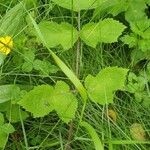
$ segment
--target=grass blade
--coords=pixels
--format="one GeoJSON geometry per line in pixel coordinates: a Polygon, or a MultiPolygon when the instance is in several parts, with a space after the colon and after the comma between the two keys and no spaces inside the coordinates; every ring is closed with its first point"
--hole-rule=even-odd
{"type": "Polygon", "coordinates": [[[81,122],[80,125],[82,126],[87,130],[91,137],[94,143],[95,149],[96,150],[104,150],[103,146],[100,139],[99,139],[98,135],[95,130],[89,123],[85,122],[81,122]]]}

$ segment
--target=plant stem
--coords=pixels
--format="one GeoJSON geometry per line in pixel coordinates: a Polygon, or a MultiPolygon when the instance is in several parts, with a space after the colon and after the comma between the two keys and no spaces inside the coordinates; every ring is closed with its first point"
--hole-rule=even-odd
{"type": "MultiPolygon", "coordinates": [[[[80,10],[78,13],[78,20],[77,18],[78,26],[78,38],[76,52],[76,62],[75,73],[78,78],[80,77],[80,56],[81,46],[80,39],[79,35],[81,27],[80,20],[80,10]]],[[[71,150],[71,144],[70,144],[72,139],[73,133],[73,121],[71,121],[69,125],[68,138],[68,140],[66,145],[65,150],[71,150]]]]}
{"type": "Polygon", "coordinates": [[[80,55],[81,45],[79,36],[81,27],[80,18],[80,10],[78,13],[78,21],[77,19],[78,23],[78,39],[77,44],[76,57],[76,76],[79,77],[80,75],[80,55]]]}

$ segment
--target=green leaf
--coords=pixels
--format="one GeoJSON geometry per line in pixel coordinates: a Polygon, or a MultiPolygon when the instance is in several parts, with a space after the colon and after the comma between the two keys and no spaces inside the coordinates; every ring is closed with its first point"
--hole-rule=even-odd
{"type": "Polygon", "coordinates": [[[101,42],[108,43],[112,43],[117,42],[118,37],[121,35],[125,28],[125,26],[121,23],[118,21],[114,20],[110,18],[109,19],[105,19],[101,21],[100,21],[97,23],[89,23],[83,26],[82,30],[81,31],[81,38],[86,44],[95,48],[98,43],[101,42]]]}
{"type": "Polygon", "coordinates": [[[138,45],[138,46],[141,51],[145,52],[149,51],[150,39],[146,40],[147,39],[141,39],[143,40],[139,40],[138,45]]]}
{"type": "Polygon", "coordinates": [[[10,100],[14,100],[17,99],[20,94],[20,88],[15,85],[1,85],[0,88],[1,89],[0,92],[0,103],[3,103],[10,100]]]}
{"type": "Polygon", "coordinates": [[[10,121],[8,122],[15,123],[20,121],[20,112],[23,120],[24,120],[29,116],[27,112],[24,111],[19,108],[19,105],[11,105],[9,109],[7,110],[6,115],[7,119],[10,121]]]}
{"type": "Polygon", "coordinates": [[[68,1],[64,0],[52,0],[54,3],[64,8],[65,8],[75,11],[86,10],[93,9],[99,6],[104,2],[107,0],[66,0],[68,1]]]}
{"type": "Polygon", "coordinates": [[[13,133],[15,131],[14,127],[10,124],[4,124],[4,118],[2,114],[0,112],[0,148],[4,149],[5,146],[8,138],[9,133],[13,133]]]}
{"type": "Polygon", "coordinates": [[[128,6],[128,2],[124,0],[113,0],[109,1],[111,0],[106,0],[105,2],[100,5],[100,7],[96,8],[96,9],[93,15],[93,18],[95,18],[95,17],[100,15],[101,16],[106,16],[106,14],[112,14],[114,16],[118,15],[118,14],[127,10],[128,6]]]}
{"type": "Polygon", "coordinates": [[[2,113],[0,113],[0,125],[4,124],[4,117],[2,113]]]}
{"type": "MultiPolygon", "coordinates": [[[[26,25],[24,21],[24,18],[27,13],[26,13],[29,8],[30,10],[33,6],[33,2],[30,1],[32,0],[25,0],[21,1],[17,2],[19,3],[15,3],[18,5],[16,5],[12,8],[4,15],[0,21],[0,35],[8,35],[13,36],[11,35],[16,35],[20,32],[22,31],[22,30],[26,25]]],[[[9,8],[11,4],[9,2],[9,7],[7,8],[9,8]]],[[[35,4],[35,1],[34,2],[35,4]]]]}
{"type": "Polygon", "coordinates": [[[24,9],[22,9],[23,5],[24,4],[20,3],[18,4],[8,11],[4,17],[0,20],[0,34],[5,35],[12,35],[16,34],[16,32],[20,31],[20,27],[22,27],[23,20],[24,14],[24,9]]]}
{"type": "Polygon", "coordinates": [[[150,51],[144,52],[140,50],[134,49],[131,54],[131,58],[133,63],[133,67],[135,65],[140,61],[145,59],[149,59],[150,57],[150,51]]]}
{"type": "Polygon", "coordinates": [[[150,20],[148,19],[141,19],[143,20],[138,20],[134,22],[130,22],[130,26],[132,31],[137,34],[141,36],[144,34],[142,33],[147,33],[147,30],[150,26],[150,20]]]}
{"type": "Polygon", "coordinates": [[[145,11],[146,7],[147,8],[146,4],[144,0],[130,0],[128,5],[129,5],[127,10],[125,14],[125,17],[128,22],[133,22],[138,20],[142,20],[147,18],[145,11]]]}
{"type": "Polygon", "coordinates": [[[60,81],[56,83],[55,89],[53,93],[53,99],[52,103],[54,107],[54,108],[58,114],[58,115],[64,122],[68,123],[71,119],[75,118],[75,113],[77,109],[77,99],[75,97],[70,91],[69,86],[64,82],[60,81]]]}
{"type": "Polygon", "coordinates": [[[95,150],[104,150],[104,148],[98,135],[95,130],[89,123],[85,122],[81,122],[80,125],[84,127],[88,132],[91,137],[95,147],[95,150]]]}
{"type": "Polygon", "coordinates": [[[137,36],[134,34],[131,34],[127,35],[123,35],[125,36],[121,37],[121,41],[125,44],[126,44],[130,47],[129,48],[135,47],[137,45],[138,41],[137,36]]]}
{"type": "Polygon", "coordinates": [[[78,33],[77,31],[71,24],[63,22],[60,24],[55,23],[57,22],[43,21],[41,22],[40,22],[38,26],[41,31],[44,38],[44,39],[49,47],[52,48],[57,46],[60,45],[62,46],[64,50],[70,49],[74,44],[77,41],[78,37],[78,33]]]}
{"type": "Polygon", "coordinates": [[[25,50],[23,56],[25,61],[28,62],[32,63],[34,61],[35,57],[35,51],[33,50],[25,50]]]}
{"type": "Polygon", "coordinates": [[[9,108],[10,110],[11,101],[7,101],[3,103],[0,103],[0,112],[6,112],[9,108]]]}
{"type": "Polygon", "coordinates": [[[0,137],[1,141],[0,144],[0,148],[4,149],[5,146],[7,142],[7,137],[9,136],[5,133],[1,131],[0,132],[0,137]]]}
{"type": "Polygon", "coordinates": [[[52,106],[49,104],[49,100],[51,96],[51,92],[53,89],[54,88],[48,85],[40,85],[42,86],[38,86],[34,88],[34,89],[30,91],[26,94],[25,95],[22,100],[17,103],[22,106],[25,110],[30,112],[32,113],[34,117],[42,117],[46,115],[53,110],[52,106]]]}
{"type": "Polygon", "coordinates": [[[149,19],[142,19],[144,20],[133,21],[135,22],[130,22],[130,26],[133,33],[131,33],[122,37],[121,39],[124,43],[125,44],[129,45],[130,48],[135,48],[140,50],[145,53],[145,52],[149,51],[150,37],[150,23],[149,19]]]}
{"type": "Polygon", "coordinates": [[[5,125],[0,125],[0,141],[1,139],[0,144],[0,148],[3,148],[4,150],[5,145],[6,145],[9,133],[13,133],[15,131],[14,127],[10,124],[3,124],[5,125]]]}
{"type": "Polygon", "coordinates": [[[24,62],[22,66],[22,71],[27,72],[31,72],[33,68],[33,64],[29,62],[24,62]]]}
{"type": "Polygon", "coordinates": [[[67,123],[72,119],[74,118],[76,109],[77,109],[77,101],[73,94],[71,93],[68,85],[64,82],[57,82],[57,83],[54,88],[52,86],[46,85],[37,86],[23,97],[23,99],[19,102],[19,106],[20,105],[28,111],[32,113],[34,117],[42,117],[46,115],[50,112],[54,110],[56,111],[58,115],[63,121],[67,123]]]}
{"type": "Polygon", "coordinates": [[[7,124],[4,124],[0,126],[0,130],[6,133],[6,134],[13,133],[15,130],[13,126],[9,123],[5,123],[7,124]]]}
{"type": "Polygon", "coordinates": [[[115,91],[120,90],[124,90],[124,85],[126,78],[126,74],[127,76],[128,69],[126,69],[115,67],[108,67],[104,69],[103,69],[98,73],[96,77],[94,77],[90,75],[89,74],[85,80],[85,85],[87,89],[89,96],[89,98],[93,101],[98,103],[102,105],[106,104],[113,103],[113,99],[115,91]]]}
{"type": "Polygon", "coordinates": [[[51,73],[55,73],[59,70],[58,69],[55,65],[53,65],[49,62],[45,60],[41,61],[43,60],[36,59],[33,63],[33,66],[35,70],[37,70],[41,72],[41,74],[46,75],[50,74],[51,73]]]}

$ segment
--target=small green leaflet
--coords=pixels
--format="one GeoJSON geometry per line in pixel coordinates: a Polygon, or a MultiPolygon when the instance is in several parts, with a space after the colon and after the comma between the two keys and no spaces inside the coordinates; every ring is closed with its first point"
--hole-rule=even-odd
{"type": "Polygon", "coordinates": [[[149,19],[145,19],[143,20],[137,21],[130,23],[130,25],[132,32],[130,34],[126,35],[124,35],[121,39],[124,43],[125,44],[129,45],[130,48],[135,47],[139,49],[143,52],[145,52],[149,51],[150,37],[150,23],[149,19]]]}
{"type": "Polygon", "coordinates": [[[97,22],[99,23],[89,23],[83,26],[83,27],[80,34],[81,39],[88,45],[94,48],[96,47],[96,46],[99,42],[108,43],[112,43],[117,42],[118,37],[120,36],[126,27],[121,23],[118,21],[114,20],[110,18],[97,22]]]}
{"type": "Polygon", "coordinates": [[[135,100],[145,107],[149,108],[150,104],[150,96],[147,90],[146,89],[147,86],[145,85],[148,85],[148,72],[143,71],[139,73],[141,74],[138,76],[135,74],[131,72],[130,74],[129,72],[128,78],[128,82],[126,86],[126,90],[131,93],[135,95],[134,96],[135,100]]]}
{"type": "Polygon", "coordinates": [[[34,117],[42,117],[49,114],[51,111],[55,110],[60,118],[65,122],[67,123],[72,119],[75,117],[75,113],[77,108],[77,101],[75,97],[70,91],[69,86],[64,82],[59,81],[54,87],[53,87],[49,85],[41,85],[36,87],[25,95],[21,101],[19,101],[19,105],[21,105],[25,110],[30,112],[32,113],[34,117]]]}
{"type": "Polygon", "coordinates": [[[22,71],[26,72],[30,72],[34,69],[40,72],[40,74],[44,75],[48,75],[47,76],[51,73],[55,73],[59,70],[57,66],[56,68],[56,66],[51,64],[49,61],[45,60],[35,59],[35,54],[34,50],[27,50],[29,51],[25,51],[23,55],[24,59],[24,62],[22,66],[22,71]]]}
{"type": "Polygon", "coordinates": [[[15,130],[11,124],[5,123],[4,122],[4,118],[1,112],[0,114],[0,148],[4,149],[4,148],[6,144],[9,133],[13,133],[15,130]]]}
{"type": "MultiPolygon", "coordinates": [[[[40,31],[41,31],[45,41],[50,48],[56,47],[56,46],[60,45],[62,46],[64,50],[70,49],[74,44],[77,41],[78,37],[78,32],[71,24],[63,22],[60,24],[55,23],[57,22],[43,21],[41,22],[40,22],[38,26],[39,26],[40,31]]],[[[38,38],[38,35],[37,36],[38,38]]]]}
{"type": "Polygon", "coordinates": [[[126,74],[127,76],[128,69],[121,68],[115,67],[108,67],[104,69],[103,69],[98,73],[96,77],[91,76],[93,75],[88,75],[86,79],[85,80],[85,85],[87,89],[89,97],[92,101],[96,102],[102,105],[109,104],[109,103],[113,103],[113,99],[115,91],[120,90],[124,90],[124,85],[126,78],[126,74]]]}
{"type": "Polygon", "coordinates": [[[99,6],[107,0],[52,0],[54,3],[64,8],[66,8],[70,10],[77,11],[77,12],[81,10],[86,10],[93,9],[99,6]]]}
{"type": "Polygon", "coordinates": [[[29,116],[27,112],[24,111],[19,108],[19,105],[13,104],[11,104],[10,107],[9,106],[6,112],[6,117],[9,121],[9,122],[13,123],[20,122],[20,113],[23,121],[24,120],[29,116]]]}
{"type": "Polygon", "coordinates": [[[49,75],[51,73],[55,73],[60,69],[54,65],[52,65],[49,61],[43,60],[35,59],[33,63],[33,68],[38,71],[41,73],[39,74],[45,75],[49,75]]]}
{"type": "Polygon", "coordinates": [[[35,54],[34,50],[29,50],[27,51],[28,50],[24,51],[23,58],[24,58],[24,62],[22,66],[22,71],[27,72],[31,72],[33,68],[33,62],[35,58],[35,54]]]}
{"type": "Polygon", "coordinates": [[[3,103],[10,100],[16,100],[20,95],[20,88],[15,85],[1,85],[0,88],[0,103],[3,103]]]}

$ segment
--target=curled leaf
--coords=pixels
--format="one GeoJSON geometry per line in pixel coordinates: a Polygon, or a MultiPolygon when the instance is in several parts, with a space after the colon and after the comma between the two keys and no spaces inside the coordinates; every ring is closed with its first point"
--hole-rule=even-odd
{"type": "Polygon", "coordinates": [[[130,133],[133,139],[140,141],[145,141],[146,139],[146,134],[141,124],[137,123],[133,123],[130,128],[130,133]]]}
{"type": "Polygon", "coordinates": [[[106,112],[108,113],[108,117],[114,122],[116,122],[117,118],[117,114],[114,110],[110,109],[106,112]]]}

